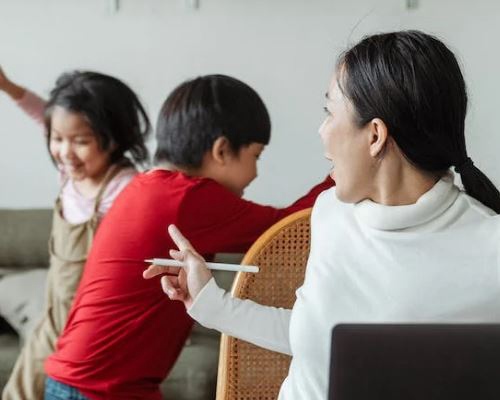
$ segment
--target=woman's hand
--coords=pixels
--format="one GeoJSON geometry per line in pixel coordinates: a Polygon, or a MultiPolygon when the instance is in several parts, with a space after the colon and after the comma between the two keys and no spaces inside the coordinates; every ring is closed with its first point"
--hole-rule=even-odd
{"type": "Polygon", "coordinates": [[[170,256],[174,259],[183,263],[184,268],[167,267],[155,265],[150,265],[148,269],[143,272],[143,278],[148,279],[163,274],[170,274],[161,278],[162,289],[168,296],[172,300],[177,300],[182,301],[187,309],[189,309],[197,295],[212,277],[211,271],[207,268],[205,261],[202,256],[197,253],[190,243],[174,225],[169,225],[168,231],[173,241],[180,250],[170,250],[170,256]]]}
{"type": "Polygon", "coordinates": [[[8,78],[1,67],[0,65],[0,90],[3,91],[9,95],[12,99],[17,100],[23,97],[25,92],[25,89],[17,85],[8,79],[8,78]]]}

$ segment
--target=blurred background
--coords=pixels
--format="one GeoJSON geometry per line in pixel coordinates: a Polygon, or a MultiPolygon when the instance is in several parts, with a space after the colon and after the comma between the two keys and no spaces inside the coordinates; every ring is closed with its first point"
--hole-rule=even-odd
{"type": "MultiPolygon", "coordinates": [[[[328,173],[329,164],[324,158],[317,130],[323,118],[324,95],[338,54],[366,34],[401,29],[419,29],[436,35],[445,41],[457,55],[462,65],[470,96],[466,135],[470,157],[498,186],[500,182],[500,128],[496,118],[500,113],[500,1],[493,0],[131,0],[0,0],[0,64],[11,79],[46,98],[59,73],[75,69],[90,69],[114,75],[128,83],[141,97],[153,122],[168,93],[182,81],[202,74],[223,73],[239,78],[255,88],[268,106],[273,124],[271,142],[259,162],[259,177],[246,191],[245,198],[275,205],[287,205],[328,173]]],[[[0,207],[15,208],[51,207],[58,189],[57,174],[49,158],[41,129],[20,111],[7,96],[0,94],[0,207]]],[[[152,151],[155,145],[152,139],[148,145],[152,151]]]]}

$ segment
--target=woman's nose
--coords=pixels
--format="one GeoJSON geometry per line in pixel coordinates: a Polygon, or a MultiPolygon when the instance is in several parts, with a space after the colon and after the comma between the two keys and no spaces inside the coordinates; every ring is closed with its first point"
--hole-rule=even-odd
{"type": "Polygon", "coordinates": [[[318,129],[318,133],[322,138],[323,136],[323,134],[322,134],[324,130],[326,122],[327,122],[326,118],[321,124],[318,129]]]}

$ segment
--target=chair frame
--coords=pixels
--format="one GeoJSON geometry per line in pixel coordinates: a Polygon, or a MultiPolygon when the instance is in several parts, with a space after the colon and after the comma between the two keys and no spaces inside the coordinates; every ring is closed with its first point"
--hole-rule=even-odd
{"type": "MultiPolygon", "coordinates": [[[[233,361],[231,349],[242,344],[255,347],[252,351],[261,352],[276,361],[276,369],[278,378],[282,381],[286,376],[291,358],[290,356],[263,349],[245,342],[239,339],[222,334],[221,337],[218,372],[216,400],[237,400],[233,397],[230,397],[228,386],[229,382],[230,366],[233,361]]],[[[294,213],[286,217],[279,221],[262,234],[251,247],[245,255],[241,263],[242,265],[257,264],[256,261],[266,248],[272,244],[286,228],[291,228],[295,225],[304,223],[305,218],[309,227],[308,245],[310,246],[310,220],[312,208],[308,208],[294,213]]],[[[231,292],[231,296],[245,299],[249,298],[246,293],[246,289],[255,277],[254,274],[238,272],[234,280],[231,292]]],[[[283,301],[278,304],[273,304],[269,301],[266,305],[291,309],[295,300],[295,291],[303,282],[309,251],[308,247],[307,254],[303,254],[303,269],[304,273],[297,287],[289,288],[293,293],[287,301],[283,301]]],[[[274,398],[277,393],[269,394],[265,393],[252,398],[261,400],[274,398]]],[[[266,303],[253,298],[256,301],[262,304],[266,303]]],[[[243,400],[247,397],[238,397],[238,400],[243,400]]]]}

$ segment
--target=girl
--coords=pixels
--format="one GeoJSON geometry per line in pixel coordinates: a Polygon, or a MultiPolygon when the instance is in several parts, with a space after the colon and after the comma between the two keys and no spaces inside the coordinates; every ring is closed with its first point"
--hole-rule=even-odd
{"type": "Polygon", "coordinates": [[[46,306],[42,319],[26,342],[4,391],[2,399],[43,399],[45,376],[43,366],[44,359],[53,352],[56,339],[64,327],[72,300],[80,279],[83,267],[98,224],[117,196],[135,175],[137,171],[134,165],[140,165],[148,162],[148,152],[145,146],[145,140],[150,131],[150,123],[142,105],[134,92],[118,79],[95,72],[75,72],[62,75],[57,81],[47,102],[9,80],[0,68],[0,89],[6,92],[21,108],[38,122],[44,124],[49,152],[58,169],[61,187],[55,206],[49,247],[50,255],[50,266],[47,279],[46,306]]]}
{"type": "MultiPolygon", "coordinates": [[[[327,395],[331,328],[339,322],[500,322],[499,250],[500,229],[500,193],[474,164],[467,154],[464,136],[464,126],[467,104],[465,85],[456,57],[443,43],[434,37],[417,31],[403,31],[367,37],[341,56],[327,92],[325,121],[319,130],[327,156],[335,165],[333,173],[337,186],[320,195],[313,209],[311,250],[304,283],[298,290],[293,310],[278,309],[232,298],[216,285],[203,259],[174,226],[169,231],[180,251],[171,251],[172,257],[187,264],[177,277],[165,276],[161,280],[163,289],[170,298],[182,301],[192,317],[203,324],[264,347],[293,356],[288,376],[281,388],[279,399],[326,399],[327,395]],[[461,176],[465,192],[453,184],[452,165],[461,176]]],[[[164,272],[176,273],[174,269],[151,266],[143,275],[148,278],[164,272]]]]}

